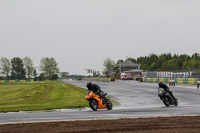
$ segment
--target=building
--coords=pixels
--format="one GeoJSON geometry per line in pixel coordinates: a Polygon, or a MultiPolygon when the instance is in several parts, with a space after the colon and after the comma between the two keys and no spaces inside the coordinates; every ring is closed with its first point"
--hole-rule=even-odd
{"type": "Polygon", "coordinates": [[[141,64],[137,64],[132,62],[128,60],[125,61],[119,64],[114,68],[116,69],[120,69],[121,71],[121,72],[130,70],[135,69],[139,69],[139,68],[141,64]]]}
{"type": "Polygon", "coordinates": [[[134,63],[128,60],[127,60],[123,62],[117,65],[116,64],[115,70],[119,70],[119,71],[116,78],[119,79],[121,78],[121,74],[122,72],[127,73],[127,72],[131,73],[132,77],[133,76],[136,74],[140,74],[142,71],[143,70],[139,70],[141,64],[134,63]]]}

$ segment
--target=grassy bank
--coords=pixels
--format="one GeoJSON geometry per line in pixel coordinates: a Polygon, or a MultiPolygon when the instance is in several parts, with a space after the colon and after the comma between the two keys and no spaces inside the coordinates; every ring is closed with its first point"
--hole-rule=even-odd
{"type": "Polygon", "coordinates": [[[25,84],[0,84],[0,112],[18,111],[31,110],[48,110],[52,109],[69,108],[85,107],[88,106],[88,102],[84,98],[87,93],[87,90],[78,87],[73,85],[67,84],[60,84],[53,82],[47,82],[49,83],[25,84]]]}
{"type": "MultiPolygon", "coordinates": [[[[67,108],[72,108],[87,107],[89,106],[88,102],[85,98],[86,93],[87,95],[87,90],[73,85],[64,83],[62,82],[49,81],[47,82],[36,82],[31,84],[29,83],[20,83],[14,84],[10,83],[0,84],[0,112],[22,111],[26,111],[47,110],[56,109],[67,108]]],[[[119,105],[119,104],[111,99],[114,105],[119,105]]]]}

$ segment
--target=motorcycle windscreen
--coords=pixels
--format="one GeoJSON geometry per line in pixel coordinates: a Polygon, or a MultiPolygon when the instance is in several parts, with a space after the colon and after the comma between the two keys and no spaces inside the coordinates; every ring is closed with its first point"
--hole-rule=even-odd
{"type": "Polygon", "coordinates": [[[92,90],[88,90],[87,96],[89,96],[89,95],[92,90]]]}
{"type": "Polygon", "coordinates": [[[85,98],[85,99],[89,100],[89,99],[93,98],[94,93],[92,92],[94,91],[88,91],[88,93],[85,98]]]}
{"type": "Polygon", "coordinates": [[[159,88],[158,91],[158,96],[163,96],[165,92],[163,88],[159,88]]]}

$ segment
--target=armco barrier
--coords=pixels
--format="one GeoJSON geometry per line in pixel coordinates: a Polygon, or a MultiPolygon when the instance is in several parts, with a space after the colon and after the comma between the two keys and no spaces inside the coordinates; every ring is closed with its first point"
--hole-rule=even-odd
{"type": "MultiPolygon", "coordinates": [[[[175,82],[175,83],[182,84],[197,84],[198,81],[200,81],[200,78],[174,78],[175,82]]],[[[171,79],[169,78],[143,78],[143,82],[157,82],[161,81],[165,83],[167,83],[171,82],[171,79]]]]}
{"type": "Polygon", "coordinates": [[[110,82],[111,80],[111,78],[97,78],[97,82],[98,81],[110,82]]]}
{"type": "Polygon", "coordinates": [[[82,80],[97,80],[99,78],[95,77],[90,77],[92,78],[82,78],[82,80]]]}
{"type": "Polygon", "coordinates": [[[82,78],[82,80],[93,80],[106,82],[110,82],[111,80],[111,78],[101,78],[97,77],[99,78],[96,77],[92,78],[94,77],[90,78],[82,78]]]}

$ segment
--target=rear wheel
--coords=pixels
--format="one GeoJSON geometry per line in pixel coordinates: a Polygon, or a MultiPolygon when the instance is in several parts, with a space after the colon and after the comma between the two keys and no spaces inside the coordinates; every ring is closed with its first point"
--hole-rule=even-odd
{"type": "Polygon", "coordinates": [[[89,102],[89,105],[93,111],[96,111],[98,108],[98,104],[96,100],[95,99],[91,99],[89,102]]]}
{"type": "Polygon", "coordinates": [[[162,97],[162,99],[161,99],[166,106],[169,107],[169,103],[170,105],[169,100],[167,97],[162,97]]]}
{"type": "Polygon", "coordinates": [[[178,106],[178,101],[176,100],[174,105],[177,106],[178,106]]]}
{"type": "Polygon", "coordinates": [[[108,99],[107,98],[106,106],[108,110],[111,110],[113,107],[112,102],[108,99]]]}

